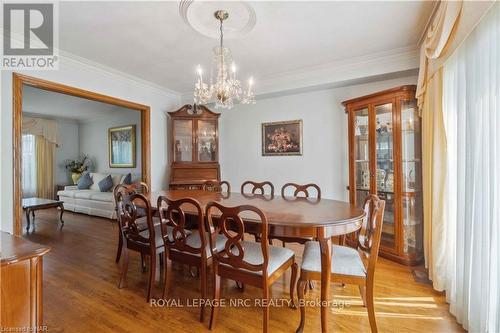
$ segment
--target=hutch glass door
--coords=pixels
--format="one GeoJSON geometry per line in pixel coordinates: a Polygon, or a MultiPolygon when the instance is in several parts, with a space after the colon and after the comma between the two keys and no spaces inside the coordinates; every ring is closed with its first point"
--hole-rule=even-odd
{"type": "Polygon", "coordinates": [[[374,109],[375,113],[375,143],[376,169],[375,173],[376,187],[376,194],[382,199],[386,201],[381,242],[382,246],[395,249],[396,245],[395,236],[396,231],[395,224],[395,189],[394,158],[393,113],[393,103],[387,103],[383,104],[375,105],[374,109]]]}
{"type": "Polygon", "coordinates": [[[421,157],[420,144],[421,140],[420,131],[420,123],[415,100],[401,100],[401,119],[402,153],[402,211],[404,240],[403,247],[404,253],[413,254],[420,252],[422,247],[422,206],[421,173],[421,157]]]}
{"type": "Polygon", "coordinates": [[[197,125],[198,125],[197,134],[197,160],[200,162],[212,162],[217,161],[217,153],[216,149],[217,145],[216,138],[216,123],[213,121],[202,120],[198,120],[197,125]]]}
{"type": "Polygon", "coordinates": [[[173,120],[174,152],[174,162],[191,162],[193,159],[193,139],[192,135],[193,127],[193,120],[187,120],[177,119],[173,120]]]}
{"type": "Polygon", "coordinates": [[[369,124],[369,108],[364,108],[354,112],[354,121],[355,125],[354,138],[354,152],[355,156],[354,167],[354,173],[356,181],[356,196],[355,200],[358,207],[362,207],[366,197],[370,194],[370,165],[369,124]]]}

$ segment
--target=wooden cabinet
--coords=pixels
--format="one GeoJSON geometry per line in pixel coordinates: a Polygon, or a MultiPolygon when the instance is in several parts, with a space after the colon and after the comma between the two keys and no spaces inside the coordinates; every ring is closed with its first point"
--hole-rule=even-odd
{"type": "MultiPolygon", "coordinates": [[[[415,99],[415,86],[403,86],[343,102],[348,116],[349,154],[349,187],[351,203],[361,206],[369,193],[376,194],[386,201],[381,243],[380,255],[404,264],[415,265],[422,259],[423,239],[423,224],[421,170],[421,127],[415,99]]],[[[354,245],[354,237],[347,237],[348,244],[354,245]]]]}
{"type": "Polygon", "coordinates": [[[1,232],[1,260],[0,283],[1,296],[0,303],[0,327],[6,330],[28,332],[37,329],[41,330],[43,324],[42,307],[43,303],[42,292],[43,281],[42,277],[43,273],[43,255],[47,253],[50,249],[47,247],[36,244],[4,232],[1,232]]]}
{"type": "Polygon", "coordinates": [[[176,112],[169,112],[170,118],[170,155],[172,160],[170,174],[170,189],[199,189],[206,180],[220,180],[219,152],[218,133],[218,119],[220,114],[212,112],[207,108],[203,106],[193,105],[185,105],[176,112]]]}

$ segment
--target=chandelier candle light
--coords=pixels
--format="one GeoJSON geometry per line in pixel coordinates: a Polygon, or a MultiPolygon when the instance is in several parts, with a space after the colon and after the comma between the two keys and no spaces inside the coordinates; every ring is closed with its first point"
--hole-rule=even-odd
{"type": "Polygon", "coordinates": [[[195,85],[194,98],[194,103],[199,104],[206,104],[215,99],[215,108],[222,108],[231,109],[236,100],[241,104],[255,104],[255,96],[252,90],[253,80],[251,77],[248,82],[248,88],[243,90],[240,81],[236,79],[236,66],[232,59],[231,51],[227,48],[223,46],[223,23],[229,16],[228,12],[224,10],[219,10],[214,13],[215,18],[220,21],[220,45],[213,48],[215,65],[217,76],[214,84],[211,75],[209,84],[203,82],[203,70],[199,64],[197,68],[198,79],[195,85]],[[230,64],[230,71],[228,64],[230,64]]]}

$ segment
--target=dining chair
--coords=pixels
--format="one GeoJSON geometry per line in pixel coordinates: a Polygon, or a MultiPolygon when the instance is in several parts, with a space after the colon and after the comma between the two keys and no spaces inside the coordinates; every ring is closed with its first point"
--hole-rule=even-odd
{"type": "Polygon", "coordinates": [[[156,269],[156,255],[164,252],[165,248],[163,242],[160,224],[154,225],[152,211],[150,202],[144,195],[136,193],[131,194],[119,192],[117,203],[117,215],[124,243],[123,244],[122,253],[123,259],[121,275],[118,287],[121,288],[125,287],[128,268],[129,256],[129,250],[141,253],[141,259],[148,255],[150,263],[150,267],[148,283],[147,301],[149,302],[151,298],[152,290],[154,286],[156,269]],[[139,216],[139,209],[143,212],[144,216],[139,216]],[[141,228],[144,221],[146,225],[146,229],[141,228]]]}
{"type": "MultiPolygon", "coordinates": [[[[366,199],[364,203],[364,208],[366,216],[358,233],[358,243],[356,249],[344,246],[332,245],[331,272],[331,281],[344,284],[358,284],[364,307],[367,307],[370,326],[373,333],[377,332],[377,327],[375,317],[373,293],[375,267],[377,262],[382,230],[383,216],[385,208],[385,201],[378,198],[378,196],[371,194],[366,199]]],[[[301,319],[297,332],[303,332],[305,318],[304,294],[308,280],[321,280],[321,259],[319,242],[311,241],[305,244],[302,260],[300,275],[297,287],[301,319]]]]}
{"type": "Polygon", "coordinates": [[[268,231],[268,223],[265,214],[257,207],[246,205],[231,207],[227,207],[212,201],[207,204],[206,213],[210,235],[210,246],[213,258],[214,303],[212,307],[209,328],[213,329],[218,316],[221,288],[221,278],[229,279],[263,289],[263,327],[263,331],[268,332],[270,287],[279,277],[291,267],[292,271],[290,285],[290,292],[291,306],[295,308],[294,297],[294,290],[296,283],[298,266],[295,262],[295,255],[293,251],[286,248],[270,246],[267,241],[268,231]],[[259,243],[244,240],[245,227],[241,214],[251,215],[253,220],[259,227],[263,240],[259,243]],[[217,237],[221,233],[225,240],[223,250],[219,251],[217,244],[217,237]],[[217,216],[217,225],[214,224],[214,216],[217,216]]]}
{"type": "MultiPolygon", "coordinates": [[[[113,197],[115,205],[115,211],[117,210],[118,194],[122,196],[126,194],[130,195],[131,194],[138,193],[149,194],[149,188],[147,184],[143,182],[137,182],[129,185],[124,184],[120,184],[114,187],[113,192],[113,197]]],[[[120,260],[122,251],[123,242],[123,238],[121,229],[121,225],[118,220],[118,244],[116,256],[115,261],[117,264],[120,260]]],[[[137,221],[138,228],[143,230],[147,229],[147,225],[145,219],[143,218],[137,221]]],[[[140,207],[138,207],[138,215],[143,217],[144,213],[140,207]]],[[[117,215],[117,221],[118,219],[118,213],[117,215]]],[[[142,259],[142,263],[144,262],[142,259]]]]}
{"type": "MultiPolygon", "coordinates": [[[[249,181],[245,181],[241,186],[240,190],[242,195],[249,197],[257,196],[266,200],[274,199],[274,185],[269,181],[259,182],[249,181]],[[265,197],[266,193],[266,188],[270,188],[268,194],[270,197],[265,197]],[[246,187],[250,187],[250,193],[244,191],[246,187]]],[[[261,236],[259,232],[255,230],[254,226],[250,226],[247,231],[249,234],[253,235],[256,242],[258,242],[261,240],[261,236]]]]}
{"type": "Polygon", "coordinates": [[[245,190],[246,187],[249,186],[251,187],[251,192],[249,193],[253,195],[257,194],[266,195],[266,187],[270,188],[269,189],[269,193],[268,194],[272,197],[274,197],[274,185],[269,181],[259,182],[249,181],[245,181],[241,186],[241,194],[248,194],[245,190]],[[259,193],[256,192],[261,192],[259,193]]]}
{"type": "Polygon", "coordinates": [[[224,192],[222,187],[226,186],[226,193],[230,193],[231,189],[229,182],[225,181],[218,181],[208,180],[210,181],[205,181],[202,186],[203,191],[220,192],[224,192]]]}
{"type": "MultiPolygon", "coordinates": [[[[198,201],[191,198],[185,198],[173,201],[163,196],[159,196],[157,202],[157,206],[159,211],[161,224],[161,234],[167,250],[164,253],[164,268],[165,276],[163,292],[163,298],[168,297],[171,288],[172,274],[172,263],[173,261],[188,265],[191,267],[197,267],[200,273],[200,279],[201,299],[207,300],[207,278],[208,268],[212,262],[212,255],[208,240],[209,236],[206,231],[204,213],[198,201]],[[187,218],[186,210],[190,209],[190,215],[196,219],[197,230],[186,230],[186,222],[187,218]]],[[[215,251],[219,251],[223,249],[225,242],[223,235],[216,235],[215,251]]],[[[205,306],[202,306],[200,310],[200,321],[203,322],[205,306]]]]}
{"type": "MultiPolygon", "coordinates": [[[[281,197],[286,200],[291,200],[285,195],[288,188],[291,188],[293,192],[293,198],[305,197],[306,198],[311,198],[310,193],[312,188],[316,193],[315,199],[319,201],[321,198],[321,190],[319,186],[313,183],[301,185],[294,183],[287,183],[281,187],[281,197]]],[[[285,243],[290,242],[303,244],[314,239],[310,237],[285,237],[272,235],[272,230],[269,239],[271,246],[272,244],[272,239],[282,240],[282,246],[285,247],[285,243]]]]}

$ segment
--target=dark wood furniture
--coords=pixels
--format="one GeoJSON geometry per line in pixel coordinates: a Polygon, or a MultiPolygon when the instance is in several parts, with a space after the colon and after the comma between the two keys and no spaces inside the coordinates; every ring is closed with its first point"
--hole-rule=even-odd
{"type": "Polygon", "coordinates": [[[56,194],[60,191],[65,190],[63,189],[67,186],[74,185],[72,184],[65,184],[67,185],[60,184],[56,184],[55,187],[54,196],[54,200],[59,200],[59,196],[56,194]]]}
{"type": "Polygon", "coordinates": [[[251,192],[249,192],[253,195],[255,194],[259,194],[263,195],[268,194],[272,197],[274,197],[274,185],[269,181],[260,182],[248,181],[244,181],[246,182],[242,183],[240,191],[241,191],[241,194],[246,194],[245,190],[246,186],[251,188],[251,192]],[[269,189],[269,193],[266,193],[266,187],[270,188],[269,189]]]}
{"type": "MultiPolygon", "coordinates": [[[[265,304],[263,308],[263,332],[268,332],[270,286],[291,267],[292,271],[290,283],[290,298],[294,308],[294,290],[296,283],[298,266],[295,262],[295,255],[292,250],[268,245],[268,224],[265,214],[256,207],[248,205],[233,207],[227,207],[215,202],[209,202],[206,206],[206,214],[211,233],[210,238],[210,246],[214,262],[213,268],[214,294],[213,298],[216,304],[220,302],[221,278],[231,279],[244,284],[248,284],[263,290],[263,300],[265,304]],[[253,212],[258,220],[259,231],[263,240],[259,243],[244,241],[245,225],[241,216],[242,212],[253,212]],[[217,238],[221,233],[224,238],[224,245],[221,250],[217,243],[217,238]],[[222,215],[215,225],[212,214],[216,210],[222,215]]],[[[210,329],[214,328],[220,306],[214,305],[211,312],[210,329]]]]}
{"type": "Polygon", "coordinates": [[[55,200],[40,198],[23,198],[22,201],[22,208],[26,214],[26,218],[27,222],[26,231],[29,231],[31,223],[30,218],[30,213],[33,220],[33,229],[35,226],[34,224],[35,220],[35,211],[40,210],[54,208],[59,208],[60,210],[59,220],[61,224],[61,228],[64,224],[63,218],[64,208],[64,201],[55,200]]]}
{"type": "MultiPolygon", "coordinates": [[[[231,207],[243,205],[252,205],[259,208],[265,215],[269,225],[269,231],[276,235],[287,237],[314,237],[319,241],[321,252],[322,273],[321,292],[322,331],[327,332],[328,301],[330,290],[330,283],[331,247],[331,237],[348,234],[359,229],[365,214],[364,210],[352,204],[340,201],[324,199],[297,198],[293,200],[287,200],[279,196],[272,198],[268,195],[261,195],[257,194],[250,196],[237,193],[226,194],[199,190],[167,190],[150,194],[149,198],[157,198],[160,194],[171,200],[177,200],[187,197],[195,198],[204,210],[208,202],[215,201],[224,206],[231,207]]],[[[240,216],[246,224],[253,225],[260,222],[255,219],[254,213],[242,212],[240,216]]],[[[196,214],[196,211],[186,211],[186,213],[196,214]]],[[[216,217],[217,213],[213,211],[212,216],[216,217]]]]}
{"type": "MultiPolygon", "coordinates": [[[[374,193],[386,202],[380,250],[380,255],[403,264],[414,265],[421,261],[423,253],[423,227],[421,169],[421,127],[415,97],[415,86],[403,86],[343,102],[348,116],[349,150],[349,180],[350,202],[360,207],[367,196],[374,193]]],[[[346,238],[349,245],[356,246],[357,240],[354,234],[346,238]]]]}
{"type": "MultiPolygon", "coordinates": [[[[171,287],[172,273],[172,261],[178,262],[189,265],[191,267],[198,267],[200,278],[201,300],[207,300],[207,280],[208,268],[212,263],[212,256],[209,245],[208,235],[205,226],[205,222],[204,213],[198,202],[194,199],[188,198],[172,201],[165,197],[159,196],[157,202],[157,207],[162,207],[159,210],[161,225],[161,231],[164,243],[168,247],[164,254],[164,266],[165,276],[163,294],[163,298],[168,297],[169,291],[171,287]],[[197,230],[186,230],[186,224],[187,218],[184,209],[189,206],[196,211],[195,217],[197,230]]],[[[224,245],[222,236],[218,235],[218,240],[215,245],[216,251],[221,251],[224,245]]],[[[200,322],[203,322],[204,318],[205,303],[200,308],[200,322]]]]}
{"type": "Polygon", "coordinates": [[[212,112],[204,106],[196,105],[186,105],[174,112],[169,112],[171,121],[170,152],[169,156],[172,156],[170,175],[170,189],[201,189],[204,182],[208,180],[215,181],[220,181],[219,151],[218,134],[218,119],[220,114],[212,112]]]}
{"type": "Polygon", "coordinates": [[[225,192],[227,193],[231,192],[231,187],[229,182],[225,181],[210,181],[210,180],[204,182],[202,188],[203,190],[208,191],[221,192],[225,192]],[[226,187],[225,191],[223,191],[223,190],[224,185],[226,187]]]}
{"type": "MultiPolygon", "coordinates": [[[[129,185],[121,184],[117,185],[113,190],[113,195],[115,203],[115,210],[117,210],[116,203],[125,195],[130,195],[136,193],[149,193],[149,187],[146,183],[142,182],[138,182],[129,185]]],[[[124,240],[123,235],[120,224],[117,216],[118,227],[118,244],[115,262],[118,263],[121,257],[124,240]]],[[[140,231],[147,229],[147,225],[144,220],[137,222],[140,231]]],[[[144,212],[139,209],[138,214],[141,217],[145,215],[144,212]]]]}
{"type": "MultiPolygon", "coordinates": [[[[357,232],[358,238],[357,248],[353,249],[349,247],[334,245],[332,251],[331,281],[346,284],[355,284],[359,286],[360,291],[364,306],[367,307],[370,325],[372,332],[377,332],[377,328],[375,316],[373,292],[375,267],[377,262],[381,236],[385,202],[372,194],[367,197],[365,201],[364,206],[366,217],[360,230],[357,232]]],[[[303,301],[306,288],[307,282],[311,280],[321,280],[321,276],[323,268],[320,259],[320,247],[318,242],[311,241],[306,243],[303,254],[299,282],[297,287],[301,315],[301,320],[297,332],[302,332],[304,327],[305,319],[305,309],[303,301]]]]}
{"type": "Polygon", "coordinates": [[[149,256],[149,270],[148,289],[146,301],[150,301],[155,281],[156,265],[156,255],[161,255],[165,249],[163,242],[161,230],[161,226],[153,223],[153,216],[151,206],[149,200],[142,194],[135,193],[130,194],[118,191],[116,203],[117,209],[117,218],[123,239],[122,255],[124,259],[122,265],[122,269],[118,287],[123,288],[126,284],[126,277],[128,268],[129,254],[129,250],[135,251],[140,253],[142,258],[149,256]],[[139,208],[144,216],[140,217],[139,208]],[[146,224],[147,229],[143,229],[143,224],[146,224]]]}
{"type": "MultiPolygon", "coordinates": [[[[281,187],[281,197],[287,200],[293,200],[298,197],[302,196],[307,198],[311,198],[310,194],[311,188],[315,192],[317,200],[321,200],[321,190],[319,186],[313,183],[301,185],[294,183],[287,183],[281,187]],[[288,188],[292,188],[293,192],[292,198],[286,196],[286,192],[288,188]]],[[[286,242],[293,242],[297,243],[302,244],[313,239],[314,238],[290,237],[284,237],[276,236],[271,234],[269,237],[270,245],[273,239],[281,240],[284,247],[286,242]]]]}
{"type": "Polygon", "coordinates": [[[0,273],[1,279],[0,296],[0,327],[6,331],[24,331],[28,329],[35,331],[35,329],[43,327],[43,299],[42,295],[43,283],[43,257],[50,249],[49,247],[30,242],[20,237],[1,231],[1,264],[0,273]]]}

